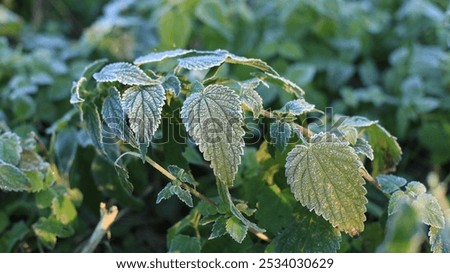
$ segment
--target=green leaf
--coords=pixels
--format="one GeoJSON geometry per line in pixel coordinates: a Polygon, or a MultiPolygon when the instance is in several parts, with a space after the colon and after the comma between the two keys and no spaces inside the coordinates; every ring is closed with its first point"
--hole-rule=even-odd
{"type": "Polygon", "coordinates": [[[77,212],[74,205],[70,199],[66,196],[61,196],[61,197],[53,199],[51,207],[53,213],[58,221],[65,225],[70,223],[74,221],[77,215],[77,212]]]}
{"type": "Polygon", "coordinates": [[[108,126],[112,131],[113,134],[120,139],[125,140],[125,114],[121,104],[120,95],[117,88],[113,87],[109,89],[109,94],[104,100],[102,107],[102,111],[101,112],[103,120],[108,126]]]}
{"type": "MultiPolygon", "coordinates": [[[[122,102],[122,106],[130,124],[130,127],[134,134],[137,143],[145,147],[145,151],[160,123],[161,119],[162,108],[165,100],[164,90],[161,85],[154,85],[150,86],[137,86],[127,89],[123,95],[122,102]]],[[[145,158],[145,152],[141,151],[142,157],[145,158]]]]}
{"type": "Polygon", "coordinates": [[[125,168],[116,165],[115,168],[110,162],[110,161],[100,156],[96,156],[92,162],[91,167],[91,173],[98,190],[110,197],[115,199],[119,202],[125,205],[135,208],[141,208],[144,206],[143,201],[136,197],[131,194],[133,189],[133,185],[129,182],[128,178],[128,174],[125,168]]]}
{"type": "Polygon", "coordinates": [[[56,218],[50,217],[52,218],[40,218],[33,226],[33,230],[36,235],[40,241],[45,246],[50,249],[53,249],[57,241],[57,237],[64,238],[71,236],[75,233],[73,229],[70,225],[63,224],[55,219],[56,218]]]}
{"type": "Polygon", "coordinates": [[[305,93],[298,85],[287,79],[278,75],[279,74],[268,72],[264,72],[266,73],[254,73],[257,77],[263,81],[266,80],[273,83],[277,85],[289,93],[293,94],[298,97],[302,97],[305,93]]]}
{"type": "Polygon", "coordinates": [[[185,183],[190,184],[194,186],[196,184],[194,178],[188,173],[183,169],[175,165],[169,165],[168,167],[168,171],[173,175],[180,181],[183,183],[185,183]]]}
{"type": "Polygon", "coordinates": [[[178,65],[183,68],[190,70],[205,70],[213,67],[220,66],[225,61],[228,56],[228,52],[223,50],[218,50],[209,54],[189,57],[181,58],[180,57],[178,65]]]}
{"type": "Polygon", "coordinates": [[[348,117],[346,116],[336,116],[335,119],[338,120],[343,119],[342,124],[342,126],[347,125],[347,126],[356,127],[368,127],[374,125],[375,125],[379,122],[377,121],[372,121],[366,118],[367,117],[357,116],[348,117]]]}
{"type": "Polygon", "coordinates": [[[380,175],[375,178],[380,186],[382,191],[387,194],[391,194],[407,184],[407,180],[402,177],[400,177],[392,175],[380,175]]]}
{"type": "Polygon", "coordinates": [[[56,157],[57,157],[59,170],[61,173],[68,174],[71,168],[75,158],[78,146],[78,142],[73,140],[74,136],[78,133],[74,128],[67,128],[69,129],[60,130],[56,135],[54,145],[54,149],[56,157]]]}
{"type": "Polygon", "coordinates": [[[92,62],[84,68],[84,69],[80,78],[83,77],[87,79],[90,79],[93,75],[96,72],[107,63],[108,60],[104,58],[103,59],[99,59],[92,62]]]}
{"type": "Polygon", "coordinates": [[[86,103],[82,105],[82,119],[86,126],[87,132],[91,139],[92,143],[99,153],[106,154],[103,144],[102,136],[101,123],[99,113],[96,105],[92,103],[86,103]]]}
{"type": "Polygon", "coordinates": [[[433,227],[439,228],[443,228],[445,224],[445,219],[441,208],[437,200],[433,195],[429,194],[422,194],[417,197],[417,199],[412,202],[412,206],[417,210],[419,217],[422,222],[433,227]]]}
{"type": "Polygon", "coordinates": [[[364,129],[367,134],[368,134],[370,146],[374,149],[374,158],[372,162],[372,176],[376,176],[386,172],[395,170],[396,166],[399,162],[401,158],[402,151],[395,137],[393,136],[381,126],[377,124],[374,124],[364,129]]]}
{"type": "Polygon", "coordinates": [[[243,122],[243,118],[239,98],[232,90],[225,86],[219,85],[208,85],[202,92],[191,94],[185,101],[182,108],[181,116],[187,130],[203,154],[205,160],[211,161],[211,165],[217,178],[223,183],[230,186],[232,185],[243,153],[243,147],[245,144],[243,138],[245,132],[242,128],[243,122]]]}
{"type": "Polygon", "coordinates": [[[226,234],[227,232],[226,226],[227,222],[227,219],[224,217],[220,217],[214,222],[211,233],[208,239],[210,240],[216,238],[220,237],[226,234]]]}
{"type": "Polygon", "coordinates": [[[263,108],[263,102],[261,97],[255,90],[258,86],[260,82],[259,80],[254,80],[252,81],[248,81],[240,83],[241,87],[241,102],[250,109],[253,113],[254,120],[255,119],[259,118],[260,113],[263,108]]]}
{"type": "Polygon", "coordinates": [[[272,140],[272,144],[274,144],[279,150],[284,151],[286,147],[291,136],[291,127],[288,123],[284,122],[277,121],[273,123],[272,123],[270,127],[270,135],[272,140]]]}
{"type": "Polygon", "coordinates": [[[226,230],[229,235],[238,243],[242,243],[242,242],[246,236],[248,228],[248,227],[241,222],[242,221],[237,218],[238,217],[232,216],[226,221],[226,230]]]}
{"type": "Polygon", "coordinates": [[[397,213],[388,219],[385,238],[382,244],[377,248],[377,252],[401,253],[410,252],[418,252],[423,241],[424,241],[425,235],[423,224],[420,223],[416,211],[406,204],[402,204],[399,208],[397,213]]]}
{"type": "Polygon", "coordinates": [[[0,161],[14,165],[18,165],[22,151],[22,149],[20,137],[15,134],[11,132],[6,132],[0,136],[0,161]]]}
{"type": "Polygon", "coordinates": [[[0,253],[10,253],[18,242],[22,241],[29,232],[30,231],[25,222],[24,221],[20,221],[16,223],[8,230],[9,231],[4,232],[0,238],[0,253]]]}
{"type": "Polygon", "coordinates": [[[0,161],[0,189],[6,191],[31,191],[33,187],[32,183],[30,181],[26,175],[19,169],[13,165],[2,161],[0,161]]]}
{"type": "Polygon", "coordinates": [[[450,209],[447,209],[447,210],[445,214],[445,224],[443,228],[439,228],[431,226],[429,232],[430,241],[431,249],[434,253],[450,253],[450,209]]]}
{"type": "Polygon", "coordinates": [[[160,81],[151,78],[143,71],[138,67],[134,65],[127,63],[119,62],[107,65],[100,70],[100,72],[93,74],[94,79],[98,82],[114,82],[116,81],[125,85],[139,85],[143,86],[148,85],[153,85],[160,84],[160,81]]]}
{"type": "Polygon", "coordinates": [[[231,53],[229,53],[225,61],[228,63],[234,64],[238,64],[253,67],[261,70],[265,72],[268,72],[277,75],[277,72],[270,66],[265,62],[259,59],[242,57],[241,56],[237,56],[231,53]]]}
{"type": "Polygon", "coordinates": [[[172,50],[157,52],[150,53],[146,55],[137,58],[134,62],[134,64],[139,65],[156,62],[159,62],[169,58],[172,58],[185,55],[189,53],[193,52],[193,50],[177,49],[173,49],[175,50],[172,50]]]}
{"type": "Polygon", "coordinates": [[[332,227],[327,221],[313,213],[302,208],[302,212],[298,215],[294,221],[290,222],[288,226],[279,234],[275,237],[271,245],[274,245],[275,252],[288,253],[328,253],[335,252],[340,248],[341,234],[337,229],[332,227]]]}
{"type": "Polygon", "coordinates": [[[195,237],[191,237],[184,235],[176,235],[172,240],[170,243],[169,249],[168,253],[200,253],[201,249],[201,244],[199,239],[195,237]]]}
{"type": "Polygon", "coordinates": [[[171,9],[161,15],[158,25],[158,31],[160,39],[160,46],[164,48],[171,48],[175,47],[182,48],[187,46],[191,34],[192,28],[192,24],[190,16],[184,12],[179,9],[171,9]]]}
{"type": "Polygon", "coordinates": [[[286,172],[287,180],[296,199],[304,206],[314,211],[340,230],[352,235],[355,235],[364,230],[365,213],[367,200],[365,197],[366,190],[363,186],[364,182],[358,171],[362,165],[352,148],[343,143],[335,142],[315,142],[314,137],[311,144],[303,145],[298,145],[288,153],[286,160],[286,172]]]}
{"type": "Polygon", "coordinates": [[[372,148],[368,142],[368,141],[363,138],[360,138],[360,137],[356,139],[356,142],[353,147],[356,153],[359,154],[363,155],[372,160],[374,159],[374,153],[372,148]]]}
{"type": "Polygon", "coordinates": [[[158,204],[163,200],[168,199],[174,195],[175,193],[172,188],[173,188],[173,184],[172,183],[168,183],[158,194],[157,197],[156,204],[158,204]]]}
{"type": "Polygon", "coordinates": [[[10,223],[9,218],[7,214],[3,212],[0,212],[0,233],[1,235],[3,231],[7,228],[10,223]]]}
{"type": "Polygon", "coordinates": [[[174,75],[169,75],[167,76],[166,76],[164,81],[162,84],[163,87],[166,91],[171,90],[174,94],[178,96],[181,90],[181,83],[179,79],[174,75]]]}
{"type": "Polygon", "coordinates": [[[172,190],[182,202],[184,202],[187,206],[192,207],[193,207],[193,202],[192,197],[189,191],[183,189],[179,186],[177,185],[175,186],[174,186],[172,190]]]}
{"type": "Polygon", "coordinates": [[[315,109],[315,105],[309,103],[304,100],[306,99],[300,98],[302,99],[298,99],[287,102],[279,111],[280,112],[286,114],[290,114],[296,116],[298,116],[312,111],[315,109]]]}

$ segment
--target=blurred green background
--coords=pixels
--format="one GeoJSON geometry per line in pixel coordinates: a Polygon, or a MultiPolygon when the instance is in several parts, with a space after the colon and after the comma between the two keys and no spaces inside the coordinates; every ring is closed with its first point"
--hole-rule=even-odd
{"type": "MultiPolygon", "coordinates": [[[[450,6],[447,0],[272,0],[224,0],[143,0],[94,1],[80,0],[2,0],[0,6],[0,125],[22,135],[34,130],[44,145],[49,145],[52,135],[71,137],[76,135],[79,140],[74,145],[55,150],[55,156],[72,187],[79,188],[85,197],[79,211],[78,227],[74,237],[58,241],[56,251],[74,251],[89,235],[96,222],[99,202],[115,196],[98,182],[98,177],[109,172],[93,166],[104,166],[91,147],[86,147],[82,131],[72,125],[74,113],[69,102],[72,82],[77,79],[85,66],[93,60],[106,57],[111,61],[132,61],[136,57],[152,51],[179,48],[210,50],[221,48],[242,56],[261,58],[287,78],[301,86],[306,92],[306,99],[320,109],[331,106],[334,112],[349,115],[359,115],[377,120],[395,136],[403,149],[403,158],[396,173],[411,180],[427,181],[427,176],[432,172],[447,184],[450,179],[450,6]]],[[[128,207],[121,225],[113,227],[113,240],[102,245],[102,251],[147,252],[167,251],[165,239],[167,229],[189,211],[173,199],[159,206],[154,205],[155,196],[162,183],[154,171],[137,163],[130,172],[137,192],[153,187],[143,199],[145,206],[139,210],[128,207]]],[[[40,214],[29,201],[33,198],[24,194],[0,192],[0,224],[2,215],[10,219],[0,226],[0,246],[11,246],[3,251],[37,251],[31,242],[26,246],[20,241],[28,236],[25,230],[11,242],[5,234],[13,230],[13,223],[21,221],[30,226],[40,214]]],[[[291,98],[273,93],[264,94],[264,108],[279,108],[291,98]]],[[[374,246],[351,246],[347,251],[373,251],[374,246]]],[[[243,71],[233,70],[238,77],[243,71]]]]}

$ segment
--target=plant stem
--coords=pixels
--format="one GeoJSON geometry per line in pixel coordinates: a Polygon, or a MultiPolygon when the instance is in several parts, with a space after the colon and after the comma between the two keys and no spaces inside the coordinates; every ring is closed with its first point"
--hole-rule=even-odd
{"type": "Polygon", "coordinates": [[[372,184],[379,190],[381,190],[381,188],[379,184],[365,169],[366,168],[360,167],[358,171],[364,179],[372,184]]]}
{"type": "Polygon", "coordinates": [[[92,253],[96,248],[108,230],[111,225],[115,220],[118,214],[118,209],[115,205],[108,209],[106,209],[106,204],[102,202],[100,205],[100,214],[101,218],[97,225],[88,242],[81,251],[83,253],[92,253]]]}

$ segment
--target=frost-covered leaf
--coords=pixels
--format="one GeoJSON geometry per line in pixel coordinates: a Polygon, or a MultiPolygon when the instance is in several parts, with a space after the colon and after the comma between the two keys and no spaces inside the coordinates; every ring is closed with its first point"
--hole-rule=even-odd
{"type": "Polygon", "coordinates": [[[304,145],[297,145],[294,149],[290,151],[286,159],[286,172],[287,180],[296,199],[304,206],[314,211],[340,230],[352,235],[355,235],[364,230],[365,213],[367,200],[365,197],[366,190],[363,186],[364,182],[358,171],[362,165],[353,149],[344,143],[334,142],[317,142],[304,145]]]}
{"type": "Polygon", "coordinates": [[[19,163],[21,152],[22,154],[22,149],[20,137],[15,134],[11,132],[7,132],[1,135],[0,136],[0,161],[2,161],[13,165],[17,165],[19,163]]]}
{"type": "Polygon", "coordinates": [[[402,191],[395,191],[391,196],[389,201],[388,210],[388,214],[391,215],[392,215],[399,211],[399,210],[404,204],[408,204],[410,201],[410,200],[409,196],[402,191]]]}
{"type": "Polygon", "coordinates": [[[179,186],[177,185],[175,186],[174,186],[172,190],[180,200],[190,207],[193,207],[193,202],[192,197],[189,191],[183,189],[179,186]]]}
{"type": "Polygon", "coordinates": [[[276,121],[277,122],[272,123],[270,127],[270,134],[272,143],[279,149],[282,151],[284,151],[289,140],[291,136],[291,127],[288,123],[276,121]]]}
{"type": "Polygon", "coordinates": [[[195,181],[192,176],[183,169],[175,165],[169,165],[168,167],[168,171],[173,175],[180,181],[183,183],[187,183],[193,185],[195,185],[195,181]]]}
{"type": "Polygon", "coordinates": [[[96,104],[91,103],[87,104],[88,103],[82,105],[82,119],[86,126],[87,132],[95,148],[101,153],[105,154],[102,137],[101,123],[100,118],[96,104]]]}
{"type": "Polygon", "coordinates": [[[218,66],[219,66],[223,63],[224,63],[228,55],[228,52],[220,50],[219,50],[210,54],[187,57],[179,59],[179,63],[178,65],[183,68],[190,70],[203,70],[218,66]]]}
{"type": "Polygon", "coordinates": [[[193,52],[193,50],[179,49],[176,49],[172,50],[164,51],[160,52],[156,52],[150,53],[144,56],[138,57],[134,62],[134,64],[139,65],[145,64],[148,63],[159,62],[164,60],[168,58],[172,58],[181,56],[193,52]]]}
{"type": "Polygon", "coordinates": [[[248,227],[241,222],[237,217],[233,216],[231,216],[226,222],[226,230],[227,232],[236,242],[241,243],[244,239],[245,238],[247,233],[248,227]]]}
{"type": "Polygon", "coordinates": [[[334,228],[326,221],[312,212],[304,210],[294,221],[293,221],[280,233],[276,236],[271,244],[274,246],[274,251],[280,253],[327,253],[336,252],[340,248],[341,234],[336,228],[334,228]]]}
{"type": "Polygon", "coordinates": [[[386,226],[386,234],[383,243],[377,248],[377,252],[399,253],[412,252],[418,252],[425,238],[424,225],[420,223],[416,211],[407,204],[402,204],[399,208],[397,213],[391,217],[389,217],[386,226]]]}
{"type": "Polygon", "coordinates": [[[163,87],[166,91],[171,90],[174,94],[178,96],[181,90],[181,83],[179,79],[174,75],[169,75],[167,76],[166,76],[164,81],[162,84],[163,87]]]}
{"type": "Polygon", "coordinates": [[[119,91],[115,87],[109,88],[109,94],[104,100],[102,107],[101,113],[104,121],[112,131],[114,135],[120,139],[125,140],[124,134],[125,124],[125,114],[122,108],[119,91]]]}
{"type": "Polygon", "coordinates": [[[378,175],[376,179],[378,183],[381,187],[381,189],[384,193],[391,194],[407,184],[407,180],[402,177],[400,177],[392,175],[378,175]]]}
{"type": "Polygon", "coordinates": [[[371,160],[375,159],[374,158],[373,150],[368,141],[363,138],[357,138],[356,142],[353,147],[354,149],[357,154],[361,154],[365,156],[371,160]]]}
{"type": "Polygon", "coordinates": [[[446,213],[445,214],[445,224],[443,228],[430,227],[429,233],[428,234],[430,238],[429,241],[430,239],[431,250],[435,253],[450,253],[450,209],[447,209],[446,213]]]}
{"type": "Polygon", "coordinates": [[[90,79],[93,75],[96,72],[107,63],[108,60],[104,58],[103,59],[99,59],[92,62],[85,67],[82,73],[81,77],[83,77],[87,79],[90,79]]]}
{"type": "Polygon", "coordinates": [[[263,102],[261,97],[255,90],[255,89],[259,84],[260,80],[257,81],[245,82],[241,83],[241,100],[244,105],[251,109],[252,110],[254,119],[256,119],[259,117],[260,113],[263,108],[263,102]]]}
{"type": "Polygon", "coordinates": [[[177,235],[171,240],[168,252],[173,253],[200,253],[201,249],[201,244],[199,239],[195,237],[190,237],[186,235],[177,235]]]}
{"type": "Polygon", "coordinates": [[[342,127],[343,126],[339,127],[339,131],[342,135],[343,139],[344,139],[350,143],[351,145],[355,145],[357,141],[358,137],[358,132],[355,127],[346,126],[342,127]]]}
{"type": "Polygon", "coordinates": [[[161,120],[161,114],[165,99],[164,90],[161,85],[153,85],[151,86],[135,86],[128,89],[124,92],[122,99],[122,107],[128,119],[132,131],[133,131],[135,140],[141,147],[141,153],[144,158],[147,146],[148,147],[153,135],[157,129],[161,120]]]}
{"type": "Polygon", "coordinates": [[[429,194],[422,194],[417,197],[417,199],[412,202],[412,206],[417,210],[419,217],[422,222],[433,227],[439,228],[443,228],[445,224],[445,219],[441,208],[437,200],[433,195],[429,194]]]}
{"type": "Polygon", "coordinates": [[[168,183],[158,194],[157,197],[156,204],[158,204],[163,200],[169,199],[171,197],[175,194],[173,190],[172,189],[173,186],[172,183],[168,183]]]}
{"type": "Polygon", "coordinates": [[[290,114],[296,116],[302,115],[302,114],[313,111],[315,109],[315,105],[309,103],[304,100],[306,99],[300,98],[302,99],[298,99],[287,102],[279,111],[280,112],[286,114],[290,114]]]}
{"type": "Polygon", "coordinates": [[[210,240],[216,238],[220,237],[226,234],[227,232],[226,226],[227,222],[227,219],[224,217],[220,217],[214,222],[211,233],[208,239],[210,240]]]}
{"type": "Polygon", "coordinates": [[[132,192],[134,187],[133,185],[129,180],[129,176],[128,172],[125,167],[119,166],[120,165],[116,165],[114,166],[121,185],[125,190],[131,193],[132,192]]]}
{"type": "Polygon", "coordinates": [[[265,62],[259,59],[242,57],[241,56],[237,56],[233,54],[229,53],[225,61],[228,63],[245,65],[248,66],[254,67],[263,71],[266,72],[273,73],[271,74],[277,75],[277,72],[270,66],[265,62]]]}
{"type": "Polygon", "coordinates": [[[118,63],[113,63],[105,66],[98,72],[93,75],[94,79],[98,82],[114,82],[116,81],[126,85],[151,85],[160,84],[160,82],[151,78],[143,71],[138,67],[128,63],[120,62],[118,63]]]}
{"type": "Polygon", "coordinates": [[[220,181],[227,185],[232,185],[243,153],[244,140],[243,139],[245,132],[242,128],[243,122],[243,118],[239,98],[232,90],[225,86],[219,85],[209,85],[203,91],[190,95],[184,102],[181,113],[183,121],[187,130],[203,154],[204,159],[210,161],[215,174],[220,181]]]}
{"type": "Polygon", "coordinates": [[[0,160],[0,190],[7,191],[31,191],[33,187],[32,183],[30,181],[26,175],[19,169],[13,165],[0,160]]]}
{"type": "Polygon", "coordinates": [[[337,116],[336,115],[335,120],[342,120],[342,125],[345,125],[353,127],[368,127],[378,123],[378,121],[372,121],[366,118],[367,117],[357,116],[353,116],[349,117],[345,116],[337,116]]]}
{"type": "Polygon", "coordinates": [[[264,81],[265,80],[269,82],[271,82],[279,86],[286,91],[297,96],[298,97],[300,97],[304,95],[304,91],[296,84],[289,80],[274,73],[268,72],[264,72],[266,73],[255,73],[255,75],[259,78],[264,81]]]}
{"type": "Polygon", "coordinates": [[[370,145],[373,149],[374,153],[374,158],[372,162],[372,176],[376,176],[385,172],[394,170],[401,159],[402,151],[398,143],[396,138],[390,134],[387,130],[378,124],[374,124],[364,129],[368,136],[370,145]]]}

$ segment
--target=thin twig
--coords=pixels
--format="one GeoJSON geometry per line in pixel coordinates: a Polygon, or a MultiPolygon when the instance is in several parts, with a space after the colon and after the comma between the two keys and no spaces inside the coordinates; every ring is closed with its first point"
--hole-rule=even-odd
{"type": "Polygon", "coordinates": [[[96,248],[106,233],[109,229],[109,228],[115,220],[118,214],[118,209],[115,205],[108,209],[106,209],[106,204],[102,202],[100,205],[100,220],[97,225],[88,242],[83,248],[81,252],[84,253],[92,253],[96,248]]]}

